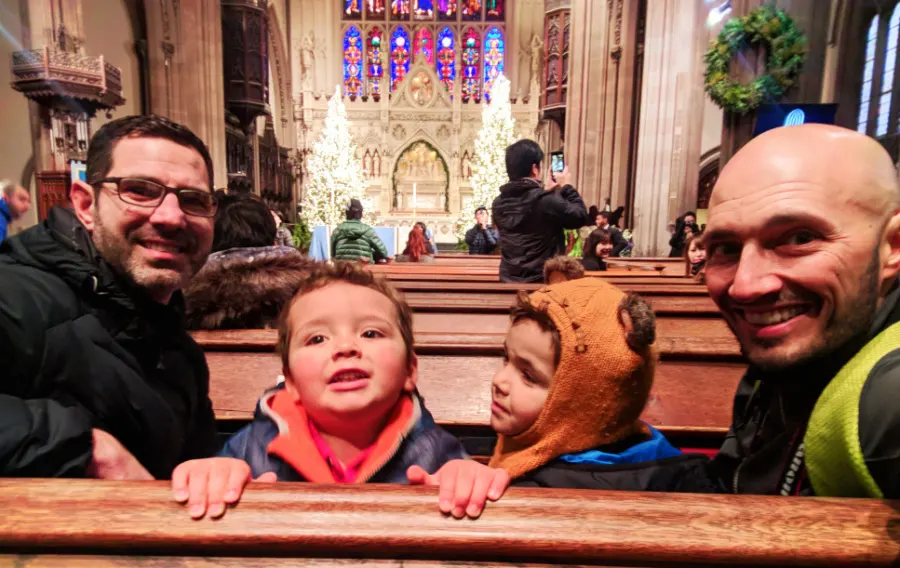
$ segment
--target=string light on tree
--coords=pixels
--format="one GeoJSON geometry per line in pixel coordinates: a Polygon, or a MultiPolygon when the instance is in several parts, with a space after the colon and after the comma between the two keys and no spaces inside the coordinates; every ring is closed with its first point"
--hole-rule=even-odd
{"type": "Polygon", "coordinates": [[[493,84],[491,101],[483,103],[482,126],[476,137],[471,182],[473,190],[473,199],[464,207],[456,228],[456,234],[460,239],[464,238],[466,231],[473,225],[475,211],[480,207],[485,207],[490,211],[494,200],[499,194],[499,188],[509,181],[505,164],[505,149],[518,139],[515,133],[515,122],[511,112],[510,97],[510,82],[502,75],[498,75],[493,84]]]}
{"type": "Polygon", "coordinates": [[[308,160],[306,190],[302,205],[302,216],[309,227],[324,225],[333,228],[345,220],[345,209],[352,198],[360,199],[365,209],[365,221],[371,225],[374,218],[371,204],[365,194],[367,183],[350,134],[350,124],[346,117],[346,112],[339,85],[329,103],[325,123],[318,141],[314,144],[308,160]]]}

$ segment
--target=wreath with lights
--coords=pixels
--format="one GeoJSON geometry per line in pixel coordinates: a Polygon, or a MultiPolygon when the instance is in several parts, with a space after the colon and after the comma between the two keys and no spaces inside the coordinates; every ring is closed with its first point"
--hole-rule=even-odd
{"type": "Polygon", "coordinates": [[[746,16],[734,18],[728,21],[705,55],[705,90],[714,103],[726,111],[743,115],[756,109],[763,103],[773,101],[782,96],[797,80],[805,62],[807,46],[806,38],[797,27],[793,19],[784,12],[770,5],[765,5],[752,11],[746,16]],[[729,73],[730,61],[747,45],[766,52],[768,56],[766,63],[765,73],[748,84],[738,82],[731,79],[729,73]]]}

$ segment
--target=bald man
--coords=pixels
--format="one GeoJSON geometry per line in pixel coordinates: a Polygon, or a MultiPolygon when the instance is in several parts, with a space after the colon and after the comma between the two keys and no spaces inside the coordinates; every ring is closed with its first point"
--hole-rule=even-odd
{"type": "Polygon", "coordinates": [[[849,130],[819,124],[775,129],[749,142],[724,168],[712,194],[705,240],[707,247],[706,279],[709,291],[739,341],[750,366],[735,399],[734,422],[726,441],[713,463],[713,471],[731,493],[900,497],[900,324],[898,276],[900,269],[900,189],[892,160],[876,141],[849,130]]]}
{"type": "Polygon", "coordinates": [[[7,234],[8,226],[11,222],[20,218],[27,212],[31,204],[31,197],[29,192],[24,188],[15,184],[8,180],[0,180],[0,243],[4,240],[7,234]]]}

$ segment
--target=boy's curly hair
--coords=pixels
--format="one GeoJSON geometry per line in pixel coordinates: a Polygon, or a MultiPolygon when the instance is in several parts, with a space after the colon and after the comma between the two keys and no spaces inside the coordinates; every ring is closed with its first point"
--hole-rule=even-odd
{"type": "Polygon", "coordinates": [[[543,269],[543,277],[544,283],[549,283],[550,275],[556,272],[563,274],[567,280],[572,280],[584,277],[585,270],[581,262],[575,258],[563,255],[559,255],[547,260],[543,269]]]}
{"type": "Polygon", "coordinates": [[[312,268],[308,278],[303,281],[279,317],[277,350],[281,357],[283,367],[286,371],[289,367],[289,349],[293,330],[290,317],[292,307],[296,300],[308,293],[335,282],[343,282],[375,290],[388,298],[395,307],[397,314],[397,323],[406,349],[407,365],[411,363],[414,352],[413,345],[412,310],[400,293],[384,279],[376,276],[359,264],[352,262],[337,262],[333,264],[318,263],[312,268]]]}
{"type": "Polygon", "coordinates": [[[524,291],[521,291],[517,294],[516,303],[511,309],[511,322],[513,326],[520,321],[525,319],[533,321],[543,330],[551,334],[554,353],[554,368],[558,366],[561,356],[561,340],[559,331],[546,310],[534,306],[529,300],[528,294],[524,291]]]}

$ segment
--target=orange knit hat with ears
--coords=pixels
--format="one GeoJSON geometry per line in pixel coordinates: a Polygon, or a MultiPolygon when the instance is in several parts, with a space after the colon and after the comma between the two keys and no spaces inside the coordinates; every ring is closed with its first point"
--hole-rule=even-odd
{"type": "Polygon", "coordinates": [[[500,435],[490,463],[491,467],[504,469],[515,479],[565,454],[581,452],[619,441],[646,430],[639,418],[650,393],[657,356],[654,348],[655,326],[652,311],[643,301],[597,278],[585,278],[549,286],[531,294],[528,299],[532,306],[546,312],[558,330],[560,338],[560,359],[544,404],[534,424],[522,433],[515,436],[500,435]],[[625,314],[643,312],[640,326],[625,314]]]}

